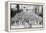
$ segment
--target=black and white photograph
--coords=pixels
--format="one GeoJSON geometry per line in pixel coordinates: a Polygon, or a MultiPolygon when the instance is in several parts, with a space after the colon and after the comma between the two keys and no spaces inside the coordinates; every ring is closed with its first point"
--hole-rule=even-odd
{"type": "Polygon", "coordinates": [[[28,29],[39,28],[43,28],[43,5],[35,4],[29,4],[25,3],[27,4],[23,3],[19,4],[21,3],[10,3],[10,30],[23,29],[28,29]]]}

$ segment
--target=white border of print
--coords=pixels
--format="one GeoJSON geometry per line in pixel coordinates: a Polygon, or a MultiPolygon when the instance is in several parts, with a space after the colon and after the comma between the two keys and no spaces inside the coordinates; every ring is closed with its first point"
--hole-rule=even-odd
{"type": "Polygon", "coordinates": [[[45,12],[44,7],[45,4],[44,3],[40,3],[30,2],[26,2],[14,1],[9,1],[8,4],[8,31],[12,31],[10,32],[15,31],[33,31],[31,30],[35,31],[33,30],[39,30],[40,29],[40,30],[44,29],[44,25],[45,27],[44,22],[44,12],[43,13],[43,28],[38,28],[30,29],[20,29],[14,30],[10,30],[10,4],[12,3],[23,4],[32,4],[39,5],[43,5],[43,12],[44,10],[45,12]]]}

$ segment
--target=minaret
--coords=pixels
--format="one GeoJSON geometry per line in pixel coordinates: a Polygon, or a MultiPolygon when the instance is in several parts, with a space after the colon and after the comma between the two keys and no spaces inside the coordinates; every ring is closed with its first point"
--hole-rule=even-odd
{"type": "Polygon", "coordinates": [[[19,4],[17,4],[17,11],[19,11],[19,4]]]}

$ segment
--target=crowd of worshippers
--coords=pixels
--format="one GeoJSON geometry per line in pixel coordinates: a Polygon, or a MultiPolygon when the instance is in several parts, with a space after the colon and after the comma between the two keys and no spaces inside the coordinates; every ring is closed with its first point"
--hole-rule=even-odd
{"type": "Polygon", "coordinates": [[[23,20],[19,20],[13,21],[12,25],[14,25],[15,22],[15,26],[23,25],[25,27],[32,27],[32,25],[28,19],[21,19],[23,20]]]}

